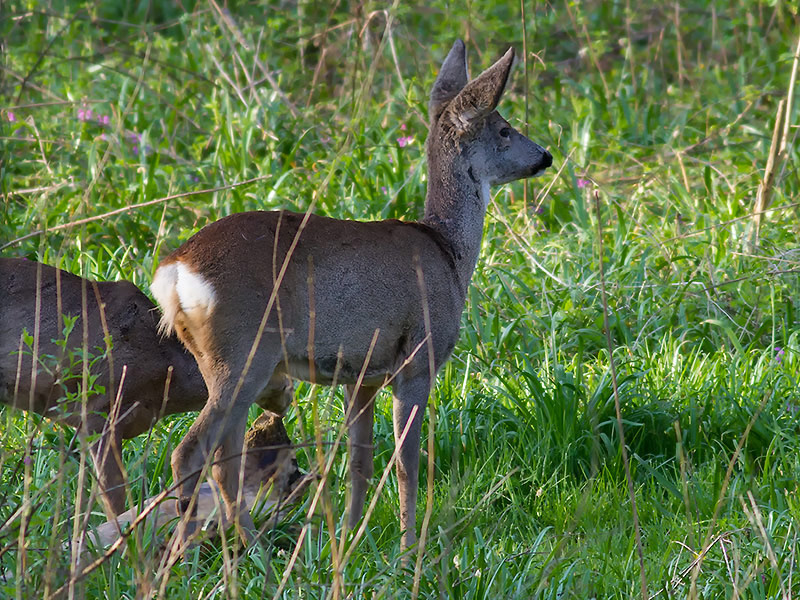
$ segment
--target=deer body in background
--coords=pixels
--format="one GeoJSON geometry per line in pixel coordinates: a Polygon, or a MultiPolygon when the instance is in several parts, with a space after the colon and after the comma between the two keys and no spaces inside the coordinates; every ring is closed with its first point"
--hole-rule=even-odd
{"type": "MultiPolygon", "coordinates": [[[[416,541],[415,521],[422,417],[437,370],[447,361],[456,343],[467,289],[478,259],[491,186],[537,175],[552,164],[552,155],[517,131],[495,111],[507,82],[514,58],[513,48],[476,79],[469,81],[464,44],[457,40],[444,62],[430,96],[430,128],[427,142],[428,188],[422,222],[383,221],[359,222],[279,211],[235,214],[208,225],[161,262],[150,288],[162,309],[164,330],[176,332],[197,360],[210,392],[208,402],[172,456],[173,480],[182,482],[182,506],[188,507],[204,462],[221,447],[227,455],[241,451],[248,409],[276,372],[317,383],[359,384],[348,389],[349,465],[352,489],[349,519],[351,527],[362,517],[368,481],[373,471],[372,437],[374,396],[388,382],[392,387],[395,442],[400,446],[397,461],[403,548],[416,541]]],[[[231,518],[235,517],[246,541],[253,526],[245,502],[241,502],[236,469],[220,469],[216,475],[231,518]]],[[[185,535],[192,535],[191,519],[185,535]]]]}
{"type": "MultiPolygon", "coordinates": [[[[207,401],[206,386],[194,359],[175,336],[162,337],[157,330],[159,310],[131,281],[93,282],[47,265],[16,258],[0,258],[0,402],[36,413],[76,428],[81,436],[100,434],[91,447],[102,497],[108,516],[113,517],[125,511],[125,480],[121,456],[121,442],[149,430],[157,419],[169,414],[200,410],[207,401]],[[85,413],[83,405],[83,348],[88,350],[89,375],[96,379],[87,386],[85,413]],[[65,340],[65,316],[77,318],[65,340]],[[36,337],[31,345],[25,343],[23,332],[36,337]],[[110,338],[110,350],[106,343],[106,330],[110,338]]],[[[291,382],[282,378],[267,390],[258,403],[281,414],[291,400],[291,382]]]]}

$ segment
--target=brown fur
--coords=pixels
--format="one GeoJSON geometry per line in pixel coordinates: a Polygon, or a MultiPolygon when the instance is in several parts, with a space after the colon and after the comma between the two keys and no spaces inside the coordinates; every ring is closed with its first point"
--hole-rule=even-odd
{"type": "MultiPolygon", "coordinates": [[[[0,402],[25,410],[30,410],[76,428],[83,435],[102,434],[92,448],[103,498],[110,516],[120,514],[125,508],[124,476],[121,461],[121,441],[148,431],[157,419],[167,414],[201,410],[207,399],[206,387],[195,360],[175,336],[163,338],[157,333],[158,309],[135,285],[127,281],[109,282],[92,282],[56,268],[24,259],[0,258],[0,402]],[[102,320],[105,319],[113,348],[106,358],[91,363],[91,374],[98,378],[87,396],[85,420],[82,416],[82,400],[79,394],[83,366],[80,358],[71,360],[53,340],[63,340],[63,315],[79,317],[67,340],[66,349],[81,357],[84,345],[93,359],[107,353],[102,320]],[[38,327],[38,357],[35,382],[32,377],[32,349],[24,346],[19,354],[22,331],[32,336],[37,332],[36,314],[37,302],[40,307],[38,327]],[[85,344],[83,337],[84,292],[88,331],[85,344]],[[165,396],[169,367],[172,371],[166,401],[165,396]],[[122,382],[119,407],[113,405],[122,382]],[[66,401],[67,393],[78,400],[66,401]],[[116,420],[108,419],[111,414],[118,415],[116,420]],[[97,393],[101,385],[106,393],[97,393]]],[[[281,413],[290,401],[291,385],[281,380],[260,402],[281,413]]]]}

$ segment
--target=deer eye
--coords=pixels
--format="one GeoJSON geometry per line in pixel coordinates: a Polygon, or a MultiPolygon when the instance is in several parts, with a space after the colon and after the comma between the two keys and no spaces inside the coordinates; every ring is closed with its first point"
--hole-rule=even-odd
{"type": "Polygon", "coordinates": [[[511,133],[511,129],[508,127],[504,127],[499,131],[499,135],[504,138],[509,138],[511,133]]]}

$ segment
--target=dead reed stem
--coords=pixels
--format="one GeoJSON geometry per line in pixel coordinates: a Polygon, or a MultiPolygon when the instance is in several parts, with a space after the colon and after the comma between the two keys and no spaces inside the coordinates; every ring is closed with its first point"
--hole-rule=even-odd
{"type": "Polygon", "coordinates": [[[774,181],[775,172],[780,161],[779,156],[780,139],[783,116],[786,105],[786,99],[781,99],[778,105],[770,148],[768,155],[765,171],[762,181],[759,185],[753,215],[753,232],[752,241],[753,245],[758,245],[760,234],[761,224],[763,212],[770,204],[774,181]]]}

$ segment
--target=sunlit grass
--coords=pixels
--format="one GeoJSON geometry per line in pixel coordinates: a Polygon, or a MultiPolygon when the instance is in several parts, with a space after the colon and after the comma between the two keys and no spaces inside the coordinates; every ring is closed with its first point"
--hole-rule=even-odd
{"type": "MultiPolygon", "coordinates": [[[[688,597],[694,576],[701,597],[784,598],[800,594],[796,567],[800,460],[797,321],[798,156],[795,112],[758,243],[754,243],[751,215],[764,170],[778,102],[787,96],[798,23],[788,5],[741,2],[656,3],[629,13],[620,3],[592,2],[526,6],[528,87],[520,63],[501,112],[554,154],[554,166],[540,179],[499,189],[489,209],[482,255],[469,295],[460,342],[437,382],[434,507],[419,591],[423,598],[627,598],[639,595],[639,567],[614,409],[609,355],[604,334],[594,193],[601,197],[610,329],[651,597],[688,597]],[[708,553],[692,573],[704,544],[708,553]]],[[[18,1],[6,4],[0,86],[0,247],[4,256],[27,256],[96,279],[130,279],[145,289],[160,258],[204,225],[233,212],[280,207],[346,218],[417,218],[426,185],[424,154],[427,90],[454,36],[467,38],[473,74],[489,64],[510,42],[523,49],[520,6],[480,2],[350,6],[321,3],[249,3],[219,13],[214,4],[185,5],[18,1]],[[206,189],[218,191],[157,202],[162,198],[206,189]],[[102,218],[105,213],[154,200],[148,205],[102,218]]],[[[83,463],[75,434],[43,419],[3,409],[0,415],[0,571],[0,597],[40,597],[69,581],[69,555],[59,550],[74,532],[73,511],[83,463]],[[22,499],[33,502],[20,540],[22,499]]],[[[205,544],[165,571],[157,544],[130,542],[83,581],[87,597],[270,597],[275,594],[303,527],[309,525],[282,596],[320,599],[334,593],[330,535],[319,513],[307,520],[308,499],[271,536],[270,543],[234,558],[235,538],[205,544]]],[[[396,479],[391,475],[342,577],[348,598],[407,597],[415,574],[400,567],[396,479]]],[[[159,423],[150,434],[126,443],[124,456],[136,501],[171,485],[169,454],[195,415],[180,415],[159,423]]],[[[340,396],[301,385],[287,425],[298,444],[314,441],[311,402],[319,402],[322,440],[332,444],[344,418],[340,396]]],[[[390,400],[385,393],[376,409],[376,482],[393,453],[390,400]]],[[[326,483],[340,536],[347,492],[343,451],[326,483]]],[[[314,448],[301,447],[301,467],[314,468],[314,448]]],[[[90,522],[103,520],[95,495],[90,522]]],[[[84,498],[94,487],[87,473],[84,498]]],[[[418,513],[424,514],[424,479],[418,513]]]]}

